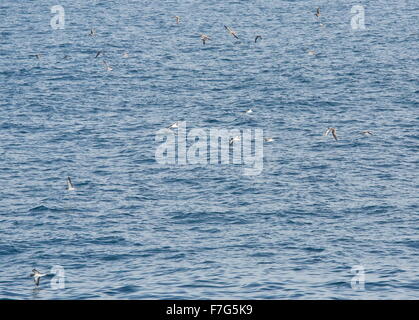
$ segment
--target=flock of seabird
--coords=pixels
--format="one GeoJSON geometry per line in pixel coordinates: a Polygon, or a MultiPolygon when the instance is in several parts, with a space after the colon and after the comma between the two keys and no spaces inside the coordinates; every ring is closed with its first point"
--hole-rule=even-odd
{"type": "MultiPolygon", "coordinates": [[[[330,134],[336,141],[338,140],[337,136],[336,129],[337,128],[329,127],[324,134],[324,136],[328,136],[330,134]]],[[[231,35],[236,39],[240,39],[237,34],[231,27],[224,25],[224,27],[228,32],[231,35]]],[[[212,39],[206,34],[200,34],[200,38],[205,46],[207,41],[212,39]]],[[[320,20],[321,14],[320,8],[318,7],[314,15],[320,20]]],[[[360,133],[365,136],[371,136],[373,132],[367,130],[360,133]]],[[[230,138],[230,145],[236,141],[240,141],[240,137],[230,138]]],[[[168,127],[169,129],[173,129],[178,128],[178,121],[168,127]]],[[[262,35],[256,35],[254,41],[256,44],[259,39],[262,40],[262,35]]],[[[274,138],[269,137],[264,139],[265,142],[274,142],[274,138]]],[[[307,54],[313,56],[317,53],[313,50],[309,50],[307,54]]],[[[176,23],[179,24],[180,22],[180,17],[175,15],[176,23]]],[[[252,108],[243,112],[248,114],[253,112],[252,108]]],[[[324,26],[324,24],[320,23],[320,26],[324,26]]]]}
{"type": "MultiPolygon", "coordinates": [[[[239,35],[238,37],[236,30],[235,32],[231,27],[224,25],[224,27],[230,35],[234,37],[235,39],[239,39],[239,35]]],[[[208,40],[212,40],[211,39],[208,35],[204,34],[200,34],[200,38],[204,46],[206,44],[208,40]]],[[[92,37],[96,36],[97,34],[96,29],[92,28],[91,29],[88,35],[92,37]]],[[[113,69],[105,60],[104,62],[105,70],[110,71],[114,70],[113,69]]],[[[261,35],[256,35],[253,42],[257,43],[258,41],[263,39],[261,35]]],[[[320,18],[320,8],[317,8],[315,15],[319,20],[320,18]]],[[[181,18],[178,16],[173,16],[176,20],[176,24],[180,24],[181,18]]],[[[98,51],[96,54],[95,58],[97,58],[102,55],[103,57],[103,51],[98,51]]],[[[42,56],[41,54],[34,54],[33,56],[40,60],[42,56]]],[[[309,55],[313,55],[317,54],[312,50],[309,50],[308,53],[309,55]]],[[[122,58],[128,58],[128,53],[124,53],[122,58]]],[[[67,56],[63,57],[66,59],[69,58],[68,54],[67,56]]],[[[320,27],[324,25],[320,23],[320,27]]]]}
{"type": "MultiPolygon", "coordinates": [[[[33,277],[36,286],[39,286],[41,276],[42,277],[47,276],[47,274],[43,274],[34,268],[30,276],[33,277]]],[[[327,137],[330,133],[336,142],[338,139],[336,131],[337,131],[335,127],[330,127],[322,134],[327,137]]],[[[228,32],[232,36],[236,39],[239,39],[238,35],[231,27],[224,25],[224,27],[228,32]]],[[[67,177],[67,191],[74,191],[75,188],[70,177],[67,177]]],[[[203,45],[205,45],[207,41],[212,39],[208,35],[204,34],[200,34],[200,38],[202,41],[203,45]]],[[[240,136],[236,136],[229,139],[229,143],[230,145],[241,140],[240,136]]],[[[176,129],[180,126],[178,122],[175,122],[166,128],[171,129],[176,129]]],[[[113,71],[112,67],[104,60],[103,63],[107,71],[113,71]]],[[[373,135],[371,131],[365,130],[360,133],[365,136],[369,136],[373,135]]],[[[317,8],[315,15],[319,20],[321,15],[320,8],[317,8]]],[[[263,140],[268,143],[273,142],[275,138],[267,137],[263,140]]],[[[97,51],[95,58],[97,58],[104,55],[104,51],[97,51]]],[[[92,28],[90,31],[89,36],[96,36],[96,30],[92,28]]],[[[255,44],[258,40],[262,40],[262,36],[257,34],[254,40],[255,44]]],[[[41,59],[42,55],[40,54],[35,54],[30,56],[32,56],[39,60],[41,59]]],[[[179,24],[181,20],[179,16],[173,16],[176,20],[176,24],[179,24]]],[[[244,111],[245,114],[253,113],[253,110],[251,108],[244,111]]],[[[310,55],[316,55],[316,52],[313,50],[309,50],[308,53],[310,55]]],[[[123,58],[128,58],[129,56],[127,52],[122,54],[123,58]]],[[[320,26],[324,26],[322,23],[320,26]]],[[[68,56],[64,57],[67,58],[68,56]]]]}

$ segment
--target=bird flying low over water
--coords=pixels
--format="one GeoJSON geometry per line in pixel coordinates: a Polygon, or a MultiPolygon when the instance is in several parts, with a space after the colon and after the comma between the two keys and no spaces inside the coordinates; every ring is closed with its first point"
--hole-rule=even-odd
{"type": "Polygon", "coordinates": [[[102,51],[98,51],[95,57],[96,58],[98,58],[103,52],[102,51]]]}
{"type": "Polygon", "coordinates": [[[255,37],[255,44],[259,38],[260,39],[262,40],[262,36],[258,35],[255,37]]]}
{"type": "Polygon", "coordinates": [[[39,286],[40,278],[47,275],[48,274],[43,274],[38,271],[39,270],[33,269],[32,271],[33,273],[29,276],[33,277],[34,281],[36,286],[39,286]]]}
{"type": "Polygon", "coordinates": [[[334,139],[337,141],[338,139],[337,140],[336,129],[334,128],[328,128],[324,134],[324,136],[330,135],[328,134],[331,133],[334,139]]]}
{"type": "Polygon", "coordinates": [[[363,136],[368,136],[373,135],[371,131],[367,130],[366,131],[362,131],[361,134],[365,135],[363,136]]]}
{"type": "Polygon", "coordinates": [[[104,64],[107,71],[111,71],[114,69],[105,61],[103,61],[104,64]]]}
{"type": "Polygon", "coordinates": [[[265,140],[263,141],[268,142],[272,142],[275,140],[273,138],[269,137],[263,139],[265,140]]]}
{"type": "Polygon", "coordinates": [[[321,16],[320,9],[321,8],[317,8],[316,14],[315,15],[319,18],[321,16]]]}
{"type": "Polygon", "coordinates": [[[244,113],[249,114],[249,113],[253,113],[253,110],[251,108],[245,111],[244,112],[244,113]]]}
{"type": "Polygon", "coordinates": [[[166,128],[170,129],[175,129],[179,127],[178,122],[175,122],[166,128]]]}
{"type": "Polygon", "coordinates": [[[225,29],[233,36],[237,39],[239,39],[239,38],[236,33],[237,32],[233,31],[230,27],[224,25],[225,29]]]}
{"type": "Polygon", "coordinates": [[[200,38],[203,42],[203,44],[204,46],[207,40],[212,40],[207,36],[208,35],[202,34],[201,33],[200,38]]]}
{"type": "Polygon", "coordinates": [[[72,182],[70,177],[68,177],[67,180],[67,190],[70,191],[74,191],[75,189],[75,188],[72,182]]]}
{"type": "Polygon", "coordinates": [[[235,142],[240,141],[240,136],[235,136],[234,138],[230,138],[229,143],[229,145],[231,145],[235,142]]]}
{"type": "Polygon", "coordinates": [[[308,53],[310,55],[316,55],[316,52],[313,50],[309,50],[308,53]]]}
{"type": "Polygon", "coordinates": [[[178,16],[174,16],[175,20],[176,18],[176,23],[179,24],[180,22],[180,17],[178,16]]]}
{"type": "Polygon", "coordinates": [[[90,31],[89,36],[93,36],[96,35],[96,30],[92,28],[90,31]]]}

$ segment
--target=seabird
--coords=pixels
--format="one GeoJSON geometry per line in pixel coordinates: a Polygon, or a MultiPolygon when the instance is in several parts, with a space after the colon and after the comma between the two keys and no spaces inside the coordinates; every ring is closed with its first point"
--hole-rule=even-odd
{"type": "Polygon", "coordinates": [[[42,56],[41,54],[33,54],[35,55],[31,55],[29,56],[34,57],[38,59],[39,61],[42,56]]]}
{"type": "Polygon", "coordinates": [[[239,39],[239,38],[236,33],[236,32],[232,30],[232,29],[227,26],[224,25],[225,29],[233,36],[237,39],[239,39]]]}
{"type": "Polygon", "coordinates": [[[207,40],[211,40],[207,35],[203,34],[201,34],[200,38],[203,42],[203,44],[204,46],[207,40]]]}
{"type": "Polygon", "coordinates": [[[313,50],[309,50],[308,53],[310,55],[314,55],[317,53],[313,50]]]}
{"type": "Polygon", "coordinates": [[[96,35],[96,30],[92,28],[90,31],[89,36],[93,36],[96,35]]]}
{"type": "Polygon", "coordinates": [[[167,127],[169,129],[174,129],[179,127],[178,122],[176,122],[167,127]]]}
{"type": "Polygon", "coordinates": [[[105,61],[103,61],[103,62],[105,66],[107,71],[112,71],[113,70],[111,66],[109,66],[109,64],[105,61]]]}
{"type": "Polygon", "coordinates": [[[230,138],[229,143],[229,145],[232,145],[234,142],[239,141],[240,141],[240,136],[235,136],[234,138],[230,138]]]}
{"type": "Polygon", "coordinates": [[[67,180],[67,190],[70,191],[74,191],[75,189],[75,188],[72,182],[70,177],[68,177],[67,180]]]}
{"type": "Polygon", "coordinates": [[[95,57],[96,58],[100,56],[103,52],[102,51],[98,51],[95,57]]]}
{"type": "Polygon", "coordinates": [[[176,19],[176,23],[179,24],[180,20],[180,17],[178,16],[173,17],[176,19]]]}
{"type": "Polygon", "coordinates": [[[360,133],[366,136],[368,136],[373,135],[371,131],[367,130],[365,131],[363,131],[360,133]]]}
{"type": "Polygon", "coordinates": [[[244,112],[244,113],[249,114],[247,113],[251,113],[254,111],[251,109],[249,109],[244,112]]]}
{"type": "Polygon", "coordinates": [[[337,140],[336,129],[334,128],[328,128],[324,134],[324,136],[326,136],[330,134],[328,133],[332,133],[334,139],[337,141],[338,139],[337,140]]]}
{"type": "Polygon", "coordinates": [[[259,38],[260,39],[262,40],[262,36],[258,35],[255,37],[255,44],[259,38]]]}
{"type": "Polygon", "coordinates": [[[264,138],[264,141],[267,142],[272,142],[275,140],[273,138],[269,137],[268,138],[264,138]]]}
{"type": "Polygon", "coordinates": [[[48,274],[43,274],[38,271],[35,269],[33,269],[32,272],[33,272],[30,276],[34,278],[35,285],[38,286],[39,286],[40,278],[47,275],[48,274]]]}
{"type": "Polygon", "coordinates": [[[122,57],[124,58],[128,58],[129,56],[130,55],[126,52],[124,53],[123,53],[122,57]]]}
{"type": "Polygon", "coordinates": [[[321,14],[320,13],[320,8],[319,9],[318,7],[315,15],[319,18],[321,14]]]}

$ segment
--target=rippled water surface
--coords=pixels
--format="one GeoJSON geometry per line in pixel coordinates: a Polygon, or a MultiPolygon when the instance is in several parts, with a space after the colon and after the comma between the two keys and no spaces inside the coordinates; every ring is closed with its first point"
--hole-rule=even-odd
{"type": "Polygon", "coordinates": [[[378,299],[419,299],[418,108],[418,40],[419,2],[415,0],[395,1],[215,1],[211,0],[159,1],[120,0],[106,1],[23,1],[1,0],[0,9],[0,299],[378,299]],[[155,160],[156,132],[181,119],[190,128],[261,129],[275,141],[264,145],[264,167],[261,175],[245,176],[241,165],[162,165],[155,160]],[[29,275],[34,267],[45,273],[58,265],[65,269],[65,289],[53,290],[47,277],[37,289],[29,275]],[[356,4],[364,4],[366,30],[351,30],[351,7],[356,4]],[[65,8],[65,29],[53,30],[50,25],[51,7],[58,4],[65,8]],[[365,269],[365,290],[353,290],[351,268],[358,265],[365,269]],[[321,136],[328,127],[336,127],[339,140],[321,136]],[[77,191],[66,192],[66,177],[71,176],[77,191]],[[236,41],[223,27],[232,26],[240,38],[236,41]],[[199,37],[202,32],[211,38],[204,47],[199,37]],[[359,132],[370,129],[374,135],[365,138],[359,132]],[[321,6],[321,21],[314,16],[317,6],[321,6]],[[102,61],[106,61],[114,70],[107,71],[102,61]],[[88,36],[91,28],[96,29],[96,36],[88,36]],[[254,35],[263,37],[255,44],[254,35]],[[254,113],[243,114],[250,107],[254,113]]]}

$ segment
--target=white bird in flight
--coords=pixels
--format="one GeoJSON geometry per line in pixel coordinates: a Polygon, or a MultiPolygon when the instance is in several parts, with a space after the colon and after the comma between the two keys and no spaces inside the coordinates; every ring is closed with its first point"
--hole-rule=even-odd
{"type": "Polygon", "coordinates": [[[240,136],[235,136],[234,138],[230,138],[229,143],[231,145],[235,142],[240,141],[240,136]]]}
{"type": "Polygon", "coordinates": [[[36,286],[39,286],[40,280],[40,278],[47,275],[48,274],[43,274],[38,271],[39,270],[33,269],[32,271],[33,273],[29,276],[33,277],[34,281],[36,286]]]}
{"type": "Polygon", "coordinates": [[[166,128],[171,129],[175,129],[179,127],[179,126],[178,122],[175,122],[166,128]]]}
{"type": "Polygon", "coordinates": [[[72,182],[70,177],[68,177],[67,180],[67,190],[70,191],[74,191],[75,189],[75,188],[72,182]]]}
{"type": "Polygon", "coordinates": [[[225,29],[233,36],[237,39],[239,39],[239,38],[234,30],[233,30],[229,27],[224,25],[225,29]]]}
{"type": "Polygon", "coordinates": [[[205,34],[201,34],[200,38],[202,41],[204,46],[207,40],[211,40],[211,38],[210,38],[206,35],[205,34]]]}
{"type": "Polygon", "coordinates": [[[105,65],[105,69],[108,71],[112,71],[114,69],[105,61],[103,61],[104,65],[105,65]]]}
{"type": "Polygon", "coordinates": [[[365,136],[370,136],[374,134],[370,131],[368,130],[364,131],[362,131],[361,134],[363,134],[365,136]]]}
{"type": "Polygon", "coordinates": [[[338,139],[337,140],[336,129],[334,128],[328,128],[324,134],[324,136],[330,135],[328,134],[331,133],[334,139],[337,141],[338,139]]]}

